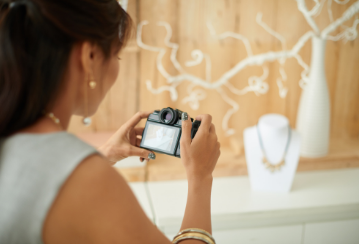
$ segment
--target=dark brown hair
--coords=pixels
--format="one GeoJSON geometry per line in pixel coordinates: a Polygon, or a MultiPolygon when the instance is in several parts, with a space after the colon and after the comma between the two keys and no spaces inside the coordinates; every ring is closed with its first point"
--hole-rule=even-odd
{"type": "Polygon", "coordinates": [[[6,1],[0,0],[0,137],[4,137],[33,124],[39,119],[54,101],[58,94],[68,62],[70,53],[74,44],[88,41],[99,46],[102,50],[106,59],[112,55],[113,50],[119,51],[125,43],[129,35],[131,22],[129,15],[123,10],[116,0],[24,0],[6,1]]]}

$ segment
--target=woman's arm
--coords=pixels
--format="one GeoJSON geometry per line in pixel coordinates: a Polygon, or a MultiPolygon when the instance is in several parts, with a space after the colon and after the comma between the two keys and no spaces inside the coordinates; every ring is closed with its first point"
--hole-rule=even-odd
{"type": "MultiPolygon", "coordinates": [[[[191,128],[192,126],[190,120],[182,121],[181,155],[182,161],[186,169],[188,181],[188,196],[184,219],[182,223],[181,230],[188,228],[198,228],[203,229],[210,233],[212,232],[211,223],[211,203],[212,174],[220,154],[220,145],[217,139],[214,125],[211,122],[212,119],[210,115],[201,115],[195,119],[201,121],[201,125],[193,141],[191,141],[191,128]]],[[[192,240],[185,243],[201,243],[203,242],[192,240]]]]}
{"type": "Polygon", "coordinates": [[[211,196],[212,180],[212,176],[207,179],[203,179],[202,181],[192,181],[188,183],[188,192],[187,203],[184,218],[182,223],[181,230],[188,228],[198,228],[203,229],[212,234],[211,223],[211,196]]]}

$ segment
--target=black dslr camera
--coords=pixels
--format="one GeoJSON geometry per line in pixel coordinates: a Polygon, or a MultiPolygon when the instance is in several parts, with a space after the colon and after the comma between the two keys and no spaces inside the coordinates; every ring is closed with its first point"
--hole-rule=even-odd
{"type": "MultiPolygon", "coordinates": [[[[182,120],[181,119],[183,112],[177,109],[173,109],[169,107],[161,110],[157,110],[150,114],[146,122],[145,128],[143,132],[140,147],[156,152],[178,157],[180,158],[180,144],[182,120]]],[[[193,139],[201,123],[200,121],[194,121],[191,117],[192,127],[191,134],[191,138],[193,139]]]]}

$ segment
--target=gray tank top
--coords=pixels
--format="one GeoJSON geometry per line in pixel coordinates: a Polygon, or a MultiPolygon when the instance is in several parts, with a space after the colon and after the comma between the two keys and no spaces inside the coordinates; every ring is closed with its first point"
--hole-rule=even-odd
{"type": "Polygon", "coordinates": [[[73,135],[66,132],[57,132],[59,133],[39,134],[18,134],[0,141],[0,244],[42,244],[42,231],[45,218],[61,187],[80,162],[90,155],[96,153],[96,149],[83,142],[73,135]]]}

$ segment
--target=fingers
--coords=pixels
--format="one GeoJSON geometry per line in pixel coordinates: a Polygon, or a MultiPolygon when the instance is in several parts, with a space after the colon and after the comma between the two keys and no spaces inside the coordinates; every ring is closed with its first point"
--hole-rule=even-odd
{"type": "Polygon", "coordinates": [[[185,147],[190,145],[192,140],[191,138],[191,134],[192,124],[191,119],[190,121],[188,114],[187,116],[187,120],[182,120],[182,132],[181,139],[180,144],[181,142],[181,147],[185,147]]]}
{"type": "Polygon", "coordinates": [[[217,159],[220,157],[221,153],[220,148],[221,146],[219,142],[217,142],[217,146],[218,150],[217,159]]]}
{"type": "Polygon", "coordinates": [[[133,129],[135,130],[134,131],[137,137],[137,135],[142,135],[144,130],[144,128],[142,127],[137,127],[133,129]]]}
{"type": "Polygon", "coordinates": [[[216,131],[215,126],[216,125],[212,124],[210,126],[209,132],[212,133],[216,134],[216,131]]]}
{"type": "Polygon", "coordinates": [[[124,126],[128,129],[131,128],[135,127],[142,119],[144,119],[148,118],[148,117],[152,112],[153,114],[153,111],[149,111],[147,112],[138,112],[127,122],[126,122],[124,126]]]}
{"type": "Polygon", "coordinates": [[[196,120],[201,121],[201,125],[199,127],[199,131],[204,131],[209,132],[210,130],[212,120],[212,116],[208,114],[204,114],[206,115],[200,115],[196,117],[196,120]]]}
{"type": "Polygon", "coordinates": [[[141,148],[133,146],[132,146],[130,147],[129,147],[127,152],[128,156],[138,156],[142,158],[147,159],[149,158],[149,154],[152,153],[151,151],[141,148]]]}
{"type": "Polygon", "coordinates": [[[139,147],[140,147],[140,142],[141,144],[142,139],[138,138],[136,138],[136,146],[139,147]]]}
{"type": "Polygon", "coordinates": [[[150,159],[146,158],[144,158],[140,157],[140,162],[145,162],[143,161],[148,162],[149,162],[150,159]]]}

